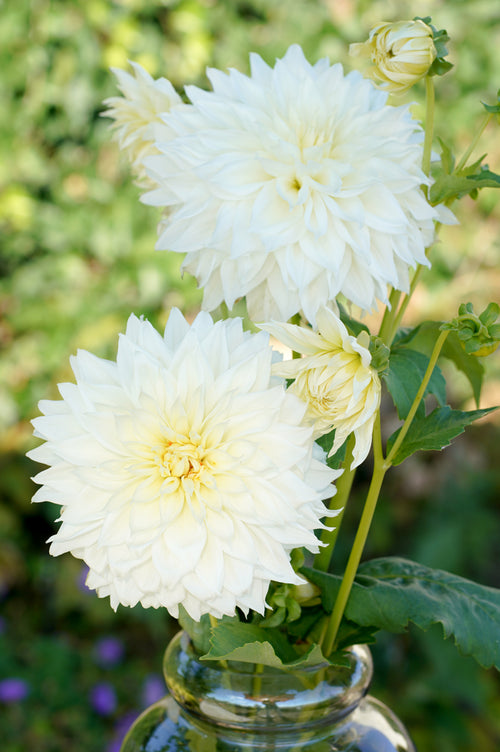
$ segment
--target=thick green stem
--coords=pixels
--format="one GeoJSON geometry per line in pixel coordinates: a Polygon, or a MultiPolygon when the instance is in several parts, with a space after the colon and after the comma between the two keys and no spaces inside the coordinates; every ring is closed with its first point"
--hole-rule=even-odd
{"type": "Polygon", "coordinates": [[[408,294],[405,295],[397,312],[390,322],[390,326],[388,326],[383,340],[386,345],[390,347],[396,334],[418,282],[423,268],[422,265],[418,265],[412,280],[408,294]]]}
{"type": "Polygon", "coordinates": [[[317,570],[324,571],[328,571],[333,552],[354,478],[356,469],[351,469],[351,466],[353,457],[352,453],[355,441],[354,435],[351,434],[348,440],[344,465],[344,472],[340,477],[336,484],[336,494],[332,498],[329,505],[329,510],[341,510],[339,514],[333,520],[335,527],[329,527],[323,530],[321,536],[321,541],[326,544],[315,557],[314,562],[314,566],[317,570]]]}
{"type": "Polygon", "coordinates": [[[422,169],[426,176],[429,176],[430,172],[431,157],[434,126],[435,94],[433,77],[428,75],[425,80],[426,86],[426,106],[425,129],[422,163],[422,169]]]}
{"type": "Polygon", "coordinates": [[[415,397],[409,412],[391,449],[385,461],[385,468],[389,468],[407,433],[414,418],[419,405],[424,395],[429,382],[445,341],[449,333],[449,329],[440,333],[433,349],[424,377],[415,397]]]}
{"type": "Polygon", "coordinates": [[[373,517],[385,473],[385,469],[382,463],[376,462],[369,490],[358,529],[335,603],[328,625],[322,647],[324,655],[328,656],[334,649],[339,628],[361,558],[373,517]]]}
{"type": "Polygon", "coordinates": [[[482,134],[489,123],[493,116],[493,113],[487,113],[483,120],[481,125],[475,135],[471,143],[464,153],[462,157],[456,167],[454,172],[458,172],[464,168],[469,158],[476,147],[482,134]]]}
{"type": "Polygon", "coordinates": [[[373,433],[374,469],[371,483],[355,539],[335,604],[326,629],[321,640],[324,654],[328,656],[334,648],[337,635],[347,601],[349,597],[365,544],[372,520],[385,472],[384,460],[382,452],[380,414],[378,413],[375,421],[373,433]]]}
{"type": "Polygon", "coordinates": [[[394,288],[392,288],[389,298],[389,304],[386,308],[384,314],[379,332],[379,336],[382,341],[390,347],[390,341],[388,341],[388,332],[392,331],[393,327],[393,321],[397,314],[397,310],[402,292],[394,288]]]}

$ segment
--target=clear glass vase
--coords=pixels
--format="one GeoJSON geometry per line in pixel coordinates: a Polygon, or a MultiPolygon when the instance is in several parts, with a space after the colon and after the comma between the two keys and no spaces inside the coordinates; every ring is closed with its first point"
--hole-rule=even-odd
{"type": "Polygon", "coordinates": [[[187,635],[181,631],[170,643],[165,653],[164,669],[169,695],[149,708],[137,719],[124,740],[121,752],[233,752],[275,750],[292,752],[415,752],[415,748],[401,723],[385,705],[367,694],[372,675],[372,662],[369,649],[365,646],[354,646],[345,652],[350,664],[345,667],[322,665],[291,672],[234,662],[224,664],[200,660],[187,635]]]}

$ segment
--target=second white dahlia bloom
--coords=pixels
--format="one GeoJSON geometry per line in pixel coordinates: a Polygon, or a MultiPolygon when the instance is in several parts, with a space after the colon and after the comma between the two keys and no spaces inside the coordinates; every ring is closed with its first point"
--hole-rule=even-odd
{"type": "Polygon", "coordinates": [[[171,111],[164,119],[176,136],[156,145],[161,154],[145,159],[146,170],[158,187],[143,197],[144,202],[173,209],[161,224],[157,248],[186,253],[183,268],[194,275],[204,290],[204,307],[210,311],[224,301],[231,307],[236,299],[245,295],[252,320],[286,320],[299,311],[314,325],[318,309],[341,293],[363,309],[374,309],[377,300],[387,302],[387,285],[407,291],[409,268],[427,263],[425,248],[433,242],[438,210],[428,204],[420,186],[429,182],[421,170],[423,132],[406,107],[388,106],[387,95],[355,71],[344,75],[342,66],[323,59],[311,66],[296,44],[271,68],[257,55],[252,53],[250,77],[231,69],[227,74],[213,69],[207,71],[214,90],[208,92],[191,85],[185,89],[191,104],[171,111]]]}
{"type": "Polygon", "coordinates": [[[290,549],[304,546],[315,553],[319,546],[314,530],[322,527],[321,518],[327,514],[323,500],[335,490],[330,484],[338,475],[317,458],[311,428],[302,424],[306,406],[271,373],[272,355],[267,333],[251,334],[243,331],[240,318],[213,323],[209,314],[201,313],[190,327],[177,309],[172,310],[163,338],[148,322],[132,316],[120,341],[116,362],[106,361],[81,350],[71,361],[77,384],[60,384],[61,401],[41,401],[43,416],[34,420],[35,434],[46,442],[29,453],[30,457],[50,466],[35,477],[42,486],[32,500],[61,504],[60,528],[51,539],[51,554],[58,555],[68,551],[88,564],[87,586],[110,598],[113,605],[165,607],[176,617],[180,603],[195,620],[207,612],[217,617],[234,614],[236,607],[263,612],[269,582],[302,583],[290,565],[290,549]]]}
{"type": "Polygon", "coordinates": [[[352,432],[355,438],[352,467],[358,466],[367,456],[371,446],[373,426],[381,400],[381,383],[377,372],[371,365],[371,356],[363,332],[357,337],[350,335],[342,321],[330,309],[322,308],[317,315],[318,331],[295,325],[272,322],[259,325],[293,350],[304,355],[304,357],[274,364],[274,372],[294,381],[289,390],[308,403],[308,415],[313,425],[316,437],[326,433],[335,427],[335,438],[330,454],[335,453],[352,432]]]}
{"type": "Polygon", "coordinates": [[[182,106],[182,100],[170,82],[164,78],[154,79],[140,64],[132,62],[133,75],[120,69],[112,68],[123,96],[107,98],[103,103],[110,108],[101,114],[114,119],[113,128],[120,147],[128,157],[133,171],[139,179],[140,183],[146,187],[150,184],[144,171],[143,159],[159,152],[155,145],[155,141],[164,141],[170,137],[171,133],[162,116],[176,106],[182,106]]]}

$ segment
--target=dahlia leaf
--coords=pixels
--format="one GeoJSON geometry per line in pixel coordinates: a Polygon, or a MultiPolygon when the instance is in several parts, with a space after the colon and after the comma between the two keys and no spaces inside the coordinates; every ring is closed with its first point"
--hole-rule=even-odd
{"type": "MultiPolygon", "coordinates": [[[[475,401],[479,404],[481,390],[484,373],[484,367],[476,357],[466,353],[456,333],[450,332],[441,351],[441,357],[451,360],[457,369],[465,375],[471,385],[475,401]]],[[[430,356],[432,350],[441,330],[442,322],[436,322],[428,321],[409,331],[402,333],[398,340],[398,345],[406,344],[411,342],[413,348],[430,356]]]]}
{"type": "MultiPolygon", "coordinates": [[[[421,384],[429,361],[428,357],[422,353],[406,347],[395,347],[391,352],[388,371],[382,376],[394,402],[400,419],[405,419],[421,384]]],[[[426,390],[426,394],[433,394],[436,398],[439,405],[444,405],[446,401],[446,383],[440,369],[436,366],[433,371],[432,375],[426,390]]],[[[425,406],[422,400],[417,411],[417,416],[425,416],[425,406]]]]}
{"type": "Polygon", "coordinates": [[[340,468],[345,459],[347,446],[347,439],[333,455],[329,456],[329,453],[333,445],[335,437],[335,429],[332,429],[330,432],[321,436],[316,439],[316,443],[326,452],[327,456],[325,461],[329,468],[335,470],[340,468]]]}
{"type": "Polygon", "coordinates": [[[453,637],[456,645],[463,654],[472,656],[483,666],[500,668],[500,590],[482,585],[442,570],[433,569],[411,561],[395,557],[388,557],[366,562],[360,566],[356,584],[357,592],[347,610],[347,617],[360,624],[371,625],[394,632],[403,631],[410,621],[425,631],[435,623],[441,623],[445,638],[453,637]]]}
{"type": "Polygon", "coordinates": [[[324,657],[319,646],[315,644],[310,644],[305,651],[299,651],[288,640],[285,634],[276,629],[266,629],[254,624],[228,621],[220,623],[212,629],[209,652],[202,656],[202,660],[229,660],[259,664],[281,669],[288,668],[295,668],[316,665],[325,661],[324,657]]]}
{"type": "MultiPolygon", "coordinates": [[[[500,590],[482,585],[442,570],[434,569],[399,557],[385,557],[361,563],[345,611],[345,619],[372,630],[381,629],[394,633],[406,631],[409,621],[425,631],[434,624],[441,623],[445,639],[453,636],[455,644],[463,654],[473,656],[485,669],[494,666],[500,670],[500,590]]],[[[301,572],[322,589],[325,611],[332,611],[341,580],[340,576],[305,568],[301,572]]]]}
{"type": "Polygon", "coordinates": [[[194,646],[198,652],[203,653],[209,650],[210,645],[209,641],[211,625],[208,614],[203,614],[198,622],[190,616],[182,604],[180,603],[178,621],[183,630],[188,634],[194,646]]]}
{"type": "MultiPolygon", "coordinates": [[[[437,408],[427,416],[421,418],[416,417],[412,423],[401,445],[392,460],[392,464],[396,465],[401,463],[404,459],[418,451],[440,450],[451,443],[452,439],[461,434],[466,426],[497,408],[496,407],[464,412],[465,411],[454,410],[447,405],[437,408]]],[[[389,437],[387,444],[387,452],[390,451],[399,433],[400,428],[389,437]]]]}

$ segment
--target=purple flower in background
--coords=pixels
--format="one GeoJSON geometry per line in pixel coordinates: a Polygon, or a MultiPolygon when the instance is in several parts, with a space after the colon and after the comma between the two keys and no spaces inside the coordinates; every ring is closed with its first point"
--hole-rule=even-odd
{"type": "Polygon", "coordinates": [[[2,634],[5,632],[6,628],[6,621],[4,617],[0,616],[0,634],[2,634]]]}
{"type": "Polygon", "coordinates": [[[129,729],[137,717],[137,713],[133,712],[129,712],[118,720],[115,726],[115,732],[113,737],[106,750],[106,752],[120,752],[123,740],[129,729]]]}
{"type": "Polygon", "coordinates": [[[147,676],[143,683],[141,694],[141,699],[143,706],[148,706],[156,702],[165,696],[166,692],[166,687],[164,679],[159,674],[152,674],[147,676]]]}
{"type": "Polygon", "coordinates": [[[84,566],[76,579],[76,582],[79,590],[84,593],[89,594],[92,592],[87,586],[85,582],[89,572],[89,566],[84,566]]]}
{"type": "Polygon", "coordinates": [[[114,686],[108,682],[100,682],[93,686],[90,692],[90,702],[95,711],[100,715],[105,716],[112,714],[116,710],[117,704],[116,692],[114,686]]]}
{"type": "Polygon", "coordinates": [[[96,662],[103,667],[112,667],[118,664],[122,660],[124,653],[124,646],[121,640],[112,636],[108,636],[100,639],[95,643],[94,652],[96,662]]]}
{"type": "Polygon", "coordinates": [[[29,692],[29,686],[27,682],[20,678],[15,677],[11,677],[0,681],[0,701],[6,704],[19,702],[25,699],[29,692]]]}

